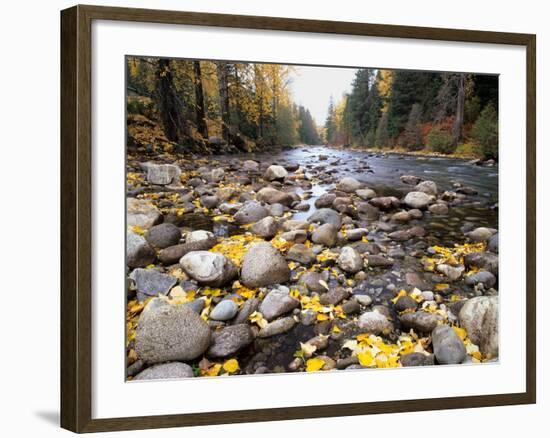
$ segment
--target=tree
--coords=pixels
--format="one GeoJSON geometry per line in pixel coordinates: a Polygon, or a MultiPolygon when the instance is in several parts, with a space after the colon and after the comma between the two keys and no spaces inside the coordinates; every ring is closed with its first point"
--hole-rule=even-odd
{"type": "Polygon", "coordinates": [[[457,90],[456,108],[456,112],[452,132],[452,144],[455,149],[462,137],[462,132],[464,120],[464,113],[465,93],[466,95],[465,86],[465,74],[458,75],[457,85],[458,91],[457,90]]]}
{"type": "Polygon", "coordinates": [[[448,132],[443,130],[440,126],[436,125],[437,126],[432,127],[427,137],[427,144],[430,149],[435,152],[439,152],[445,154],[451,153],[456,149],[453,145],[453,140],[452,136],[448,132]]]}
{"type": "Polygon", "coordinates": [[[482,152],[485,158],[491,158],[498,159],[498,114],[493,104],[489,103],[482,111],[472,130],[472,135],[475,141],[481,146],[482,152]]]}
{"type": "Polygon", "coordinates": [[[157,59],[156,82],[156,91],[155,93],[161,122],[163,126],[164,133],[169,140],[182,145],[187,135],[187,129],[186,122],[183,116],[183,104],[179,98],[177,91],[174,85],[174,80],[169,59],[162,58],[157,59]]]}
{"type": "Polygon", "coordinates": [[[386,147],[390,146],[390,140],[388,130],[388,113],[383,113],[379,120],[375,135],[375,143],[377,147],[386,147]]]}
{"type": "Polygon", "coordinates": [[[307,109],[302,106],[298,106],[298,117],[299,123],[298,130],[299,138],[300,142],[310,145],[317,145],[321,143],[321,139],[319,137],[315,123],[310,113],[307,109]]]}
{"type": "Polygon", "coordinates": [[[229,94],[229,64],[225,62],[217,62],[217,72],[220,107],[220,111],[222,126],[222,137],[227,144],[230,144],[231,140],[231,126],[230,117],[229,94]]]}
{"type": "Polygon", "coordinates": [[[202,74],[201,70],[200,61],[193,61],[194,71],[195,102],[196,114],[197,131],[201,134],[203,138],[208,139],[208,129],[206,119],[205,107],[204,102],[204,94],[202,82],[202,74]]]}
{"type": "Polygon", "coordinates": [[[375,71],[371,69],[358,69],[352,84],[352,90],[349,96],[348,105],[347,116],[350,134],[352,139],[355,144],[365,144],[368,132],[376,129],[382,106],[382,102],[380,98],[376,78],[375,71]]]}
{"type": "Polygon", "coordinates": [[[401,144],[409,150],[414,151],[422,149],[423,145],[421,128],[420,124],[422,111],[420,106],[417,102],[412,106],[401,140],[401,144]]]}
{"type": "Polygon", "coordinates": [[[328,109],[327,116],[325,123],[325,131],[326,141],[329,145],[334,143],[336,131],[335,118],[335,111],[334,102],[332,96],[331,96],[329,101],[329,105],[328,109]]]}

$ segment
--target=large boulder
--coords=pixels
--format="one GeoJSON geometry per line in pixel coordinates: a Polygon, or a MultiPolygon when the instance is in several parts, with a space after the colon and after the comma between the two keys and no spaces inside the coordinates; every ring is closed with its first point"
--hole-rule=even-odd
{"type": "Polygon", "coordinates": [[[311,223],[315,223],[324,224],[329,223],[333,225],[338,229],[341,227],[342,221],[340,214],[333,210],[329,208],[321,208],[309,216],[307,220],[311,223]]]}
{"type": "Polygon", "coordinates": [[[281,204],[290,207],[295,200],[292,194],[278,190],[274,188],[270,187],[264,187],[257,193],[256,198],[258,201],[267,203],[268,204],[281,204]]]}
{"type": "Polygon", "coordinates": [[[156,363],[170,361],[186,361],[195,359],[204,353],[210,345],[211,334],[209,326],[200,316],[187,306],[181,305],[169,305],[156,308],[141,315],[136,332],[135,348],[138,358],[147,363],[156,363]]]}
{"type": "Polygon", "coordinates": [[[408,206],[415,209],[419,209],[428,208],[429,204],[433,202],[434,198],[433,196],[420,191],[414,191],[407,194],[404,199],[404,203],[408,206]]]}
{"type": "Polygon", "coordinates": [[[265,297],[259,306],[259,310],[266,320],[270,321],[284,314],[289,312],[299,306],[299,301],[289,295],[289,289],[284,286],[279,286],[278,288],[270,291],[265,297]]]}
{"type": "Polygon", "coordinates": [[[222,254],[208,251],[194,251],[186,254],[180,260],[180,264],[187,275],[196,280],[199,284],[208,286],[219,287],[225,285],[236,277],[238,273],[237,269],[233,263],[226,257],[222,254]]]}
{"type": "Polygon", "coordinates": [[[288,174],[287,170],[282,166],[276,165],[272,165],[267,168],[267,169],[263,176],[266,180],[270,181],[279,180],[283,180],[288,174]]]}
{"type": "Polygon", "coordinates": [[[466,350],[462,341],[451,327],[447,325],[438,325],[432,332],[432,342],[434,354],[439,364],[458,364],[463,362],[466,357],[466,350]]]}
{"type": "Polygon", "coordinates": [[[337,190],[349,193],[353,193],[357,190],[361,188],[362,184],[357,180],[355,178],[349,177],[345,177],[340,180],[336,186],[337,190]]]}
{"type": "Polygon", "coordinates": [[[290,270],[286,261],[276,248],[268,243],[258,243],[253,245],[243,257],[241,273],[241,279],[244,285],[254,288],[287,282],[290,278],[290,270]]]}
{"type": "Polygon", "coordinates": [[[148,201],[134,198],[127,198],[126,211],[126,220],[128,226],[137,226],[143,229],[148,229],[154,225],[162,222],[162,215],[158,209],[153,204],[148,201]]]}
{"type": "Polygon", "coordinates": [[[166,295],[174,287],[177,282],[176,278],[166,274],[161,273],[153,269],[145,269],[137,268],[130,274],[130,278],[135,282],[138,300],[143,301],[148,297],[162,295],[166,295]]]}
{"type": "Polygon", "coordinates": [[[175,165],[167,164],[163,164],[145,163],[141,166],[146,168],[147,172],[147,181],[153,184],[158,185],[179,184],[180,180],[181,171],[179,167],[175,165]]]}
{"type": "Polygon", "coordinates": [[[239,324],[226,327],[219,331],[213,333],[212,338],[212,342],[207,352],[207,356],[214,358],[221,358],[233,355],[243,348],[249,345],[254,339],[253,333],[248,324],[239,324]]]}
{"type": "Polygon", "coordinates": [[[342,248],[342,250],[337,260],[338,266],[343,270],[349,273],[356,273],[363,268],[363,260],[360,254],[353,248],[348,246],[342,248]]]}
{"type": "Polygon", "coordinates": [[[132,232],[128,232],[126,236],[126,263],[128,267],[135,268],[144,267],[154,262],[156,258],[156,255],[154,250],[142,236],[132,232]]]}
{"type": "Polygon", "coordinates": [[[488,297],[486,296],[471,298],[463,305],[459,313],[459,318],[461,326],[467,331],[469,337],[473,343],[479,346],[481,352],[485,357],[490,358],[498,357],[499,349],[499,325],[498,323],[499,301],[497,296],[488,297]]]}
{"type": "Polygon", "coordinates": [[[133,378],[133,380],[148,380],[167,379],[190,378],[194,377],[194,373],[192,367],[184,363],[178,362],[171,362],[167,363],[154,365],[142,371],[133,378]]]}
{"type": "Polygon", "coordinates": [[[169,223],[161,223],[163,224],[156,225],[150,228],[145,234],[145,239],[152,245],[157,248],[161,249],[178,244],[181,237],[181,231],[178,227],[173,224],[169,223]]]}
{"type": "Polygon", "coordinates": [[[268,216],[269,216],[269,211],[257,201],[246,201],[243,205],[237,212],[234,216],[235,222],[240,225],[245,224],[256,222],[268,216]]]}

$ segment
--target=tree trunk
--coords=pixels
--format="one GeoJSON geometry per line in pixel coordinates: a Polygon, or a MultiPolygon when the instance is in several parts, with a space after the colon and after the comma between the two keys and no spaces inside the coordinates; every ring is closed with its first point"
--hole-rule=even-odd
{"type": "Polygon", "coordinates": [[[194,61],[194,81],[195,97],[196,115],[197,129],[200,134],[204,139],[208,139],[208,127],[207,127],[205,110],[204,101],[204,94],[202,82],[202,75],[201,70],[200,61],[194,61]]]}
{"type": "Polygon", "coordinates": [[[464,119],[465,90],[465,77],[464,73],[459,75],[458,83],[457,102],[455,119],[452,131],[452,143],[455,149],[462,137],[462,131],[464,119]]]}
{"type": "Polygon", "coordinates": [[[229,145],[231,136],[230,123],[229,93],[228,80],[228,64],[224,62],[217,62],[217,72],[220,103],[220,109],[222,125],[222,137],[229,145]]]}
{"type": "Polygon", "coordinates": [[[182,106],[177,94],[173,79],[173,75],[170,66],[170,61],[166,59],[159,59],[157,63],[156,78],[156,97],[161,121],[165,135],[167,139],[176,143],[181,144],[185,138],[186,130],[185,122],[183,117],[182,106]]]}

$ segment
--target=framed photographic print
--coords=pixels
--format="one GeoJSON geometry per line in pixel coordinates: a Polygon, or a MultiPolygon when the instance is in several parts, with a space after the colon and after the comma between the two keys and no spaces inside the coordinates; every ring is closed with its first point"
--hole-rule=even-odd
{"type": "Polygon", "coordinates": [[[535,35],[88,6],[76,6],[61,12],[62,219],[61,426],[77,432],[152,428],[534,403],[536,378],[535,333],[535,35]]]}

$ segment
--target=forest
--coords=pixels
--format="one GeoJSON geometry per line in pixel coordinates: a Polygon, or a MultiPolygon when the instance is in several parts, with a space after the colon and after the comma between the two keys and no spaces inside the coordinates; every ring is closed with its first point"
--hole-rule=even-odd
{"type": "Polygon", "coordinates": [[[328,115],[322,126],[317,124],[307,108],[294,102],[290,86],[294,68],[286,65],[136,57],[127,57],[127,142],[129,146],[209,154],[261,151],[276,147],[325,144],[347,148],[390,150],[404,152],[420,152],[498,159],[498,76],[363,68],[357,70],[349,92],[337,99],[328,101],[328,115]]]}

